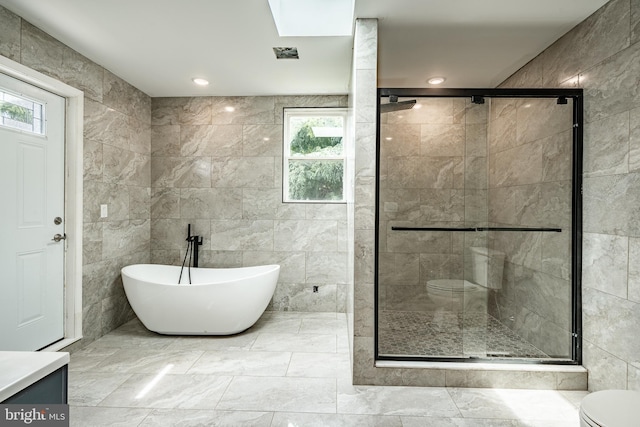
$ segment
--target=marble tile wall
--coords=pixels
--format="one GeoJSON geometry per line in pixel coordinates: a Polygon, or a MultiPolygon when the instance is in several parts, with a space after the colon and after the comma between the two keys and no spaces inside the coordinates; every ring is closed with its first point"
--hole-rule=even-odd
{"type": "Polygon", "coordinates": [[[542,87],[577,86],[585,89],[585,102],[583,211],[584,229],[583,254],[583,347],[584,365],[589,371],[589,390],[620,388],[640,390],[638,379],[639,343],[636,332],[640,326],[640,301],[638,297],[640,254],[638,247],[640,232],[639,200],[640,190],[640,169],[638,161],[639,91],[637,76],[640,71],[640,0],[612,0],[568,33],[502,84],[503,87],[542,87]]]}
{"type": "Polygon", "coordinates": [[[83,290],[83,339],[71,348],[83,347],[134,317],[126,298],[120,278],[120,268],[128,264],[149,262],[150,240],[151,98],[107,70],[76,52],[15,14],[0,6],[0,54],[42,73],[84,91],[84,181],[83,290]],[[100,218],[100,204],[108,204],[108,218],[100,218]]]}
{"type": "Polygon", "coordinates": [[[379,373],[375,368],[374,353],[374,300],[375,208],[376,176],[376,109],[378,25],[377,19],[356,19],[354,38],[354,60],[352,70],[352,84],[349,102],[355,119],[353,125],[355,138],[354,169],[354,218],[353,291],[353,314],[348,313],[350,331],[354,340],[350,344],[353,384],[374,384],[379,373]]]}
{"type": "Polygon", "coordinates": [[[558,105],[555,99],[505,99],[491,99],[491,109],[488,140],[489,154],[489,221],[492,225],[511,227],[555,227],[563,229],[561,233],[503,232],[489,232],[489,246],[505,254],[505,265],[501,289],[493,291],[489,299],[490,313],[525,339],[550,356],[561,358],[571,358],[571,284],[569,275],[571,255],[570,241],[571,231],[572,105],[558,105]]]}
{"type": "Polygon", "coordinates": [[[250,97],[153,98],[151,110],[151,183],[150,234],[152,263],[180,265],[184,257],[187,224],[192,224],[193,233],[205,237],[200,250],[200,267],[235,267],[274,263],[282,265],[279,282],[268,310],[344,312],[347,281],[347,208],[345,204],[282,203],[282,161],[283,107],[347,107],[347,96],[265,96],[250,97]],[[318,286],[318,293],[313,292],[313,286],[318,286]]]}

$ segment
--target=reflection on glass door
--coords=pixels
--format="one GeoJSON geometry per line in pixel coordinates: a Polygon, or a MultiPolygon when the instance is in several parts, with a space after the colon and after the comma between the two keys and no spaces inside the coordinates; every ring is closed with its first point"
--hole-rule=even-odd
{"type": "Polygon", "coordinates": [[[572,359],[572,162],[574,113],[571,98],[564,104],[556,98],[487,98],[456,97],[401,97],[380,108],[377,294],[377,339],[379,356],[448,359],[506,359],[567,360],[572,359]]]}

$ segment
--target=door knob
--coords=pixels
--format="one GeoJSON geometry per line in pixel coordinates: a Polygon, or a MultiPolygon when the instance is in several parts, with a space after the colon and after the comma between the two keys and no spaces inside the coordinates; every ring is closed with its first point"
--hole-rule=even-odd
{"type": "Polygon", "coordinates": [[[65,240],[67,236],[66,237],[66,233],[64,234],[55,234],[53,237],[52,241],[58,242],[62,240],[65,240]]]}

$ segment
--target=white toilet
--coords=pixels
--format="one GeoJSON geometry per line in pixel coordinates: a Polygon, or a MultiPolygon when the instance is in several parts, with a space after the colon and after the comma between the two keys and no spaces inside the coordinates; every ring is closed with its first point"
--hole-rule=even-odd
{"type": "Polygon", "coordinates": [[[488,289],[501,289],[505,254],[501,252],[482,247],[470,247],[470,255],[472,282],[461,279],[436,279],[427,281],[426,285],[427,295],[437,305],[438,309],[457,312],[462,311],[468,312],[473,311],[479,311],[486,312],[488,289]]]}
{"type": "Polygon", "coordinates": [[[581,427],[635,427],[640,426],[640,392],[628,390],[605,390],[592,393],[588,395],[582,400],[579,414],[581,427]]]}

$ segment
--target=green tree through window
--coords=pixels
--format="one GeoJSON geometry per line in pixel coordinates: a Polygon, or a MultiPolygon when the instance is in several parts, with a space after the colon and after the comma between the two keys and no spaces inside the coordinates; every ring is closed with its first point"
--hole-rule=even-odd
{"type": "Polygon", "coordinates": [[[329,161],[325,162],[321,161],[296,161],[289,164],[289,194],[291,199],[298,200],[342,200],[343,196],[343,166],[342,162],[329,161]]]}
{"type": "Polygon", "coordinates": [[[314,134],[313,128],[325,128],[329,127],[336,128],[342,128],[341,119],[331,118],[312,118],[305,121],[296,133],[291,142],[291,152],[296,154],[323,153],[321,152],[340,155],[342,152],[342,136],[338,137],[319,137],[314,134]]]}
{"type": "Polygon", "coordinates": [[[0,101],[0,114],[5,117],[9,118],[13,120],[29,124],[33,124],[33,116],[32,111],[24,107],[8,102],[0,101]]]}
{"type": "Polygon", "coordinates": [[[305,115],[290,114],[285,122],[288,127],[289,142],[288,153],[285,166],[285,172],[288,191],[286,199],[290,201],[344,201],[344,150],[343,143],[345,114],[342,109],[340,114],[327,115],[327,110],[322,110],[316,115],[303,114],[305,115]]]}

